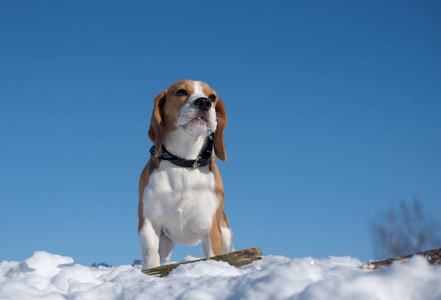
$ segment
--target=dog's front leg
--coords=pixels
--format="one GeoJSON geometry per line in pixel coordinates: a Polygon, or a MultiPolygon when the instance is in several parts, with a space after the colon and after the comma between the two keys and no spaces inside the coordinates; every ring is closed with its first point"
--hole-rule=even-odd
{"type": "Polygon", "coordinates": [[[159,247],[159,242],[160,230],[159,226],[156,226],[146,219],[143,226],[139,232],[139,240],[141,248],[142,269],[146,269],[155,267],[160,266],[160,259],[158,251],[159,247]]]}
{"type": "Polygon", "coordinates": [[[223,254],[222,253],[222,235],[221,230],[219,226],[213,226],[210,232],[202,235],[201,242],[203,255],[206,257],[210,257],[223,254]]]}

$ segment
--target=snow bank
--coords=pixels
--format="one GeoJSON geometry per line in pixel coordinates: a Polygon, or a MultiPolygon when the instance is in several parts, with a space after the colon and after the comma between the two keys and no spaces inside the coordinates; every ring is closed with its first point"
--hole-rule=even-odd
{"type": "Polygon", "coordinates": [[[416,257],[410,260],[408,264],[395,264],[388,268],[372,271],[359,269],[361,261],[348,257],[332,257],[325,259],[316,259],[310,258],[294,259],[278,256],[268,256],[247,266],[236,268],[222,262],[209,261],[183,265],[174,270],[166,278],[158,278],[144,275],[139,268],[128,265],[113,267],[88,267],[80,265],[72,265],[73,258],[42,252],[36,252],[32,257],[21,262],[13,262],[3,261],[0,265],[0,299],[144,299],[311,299],[441,299],[441,267],[429,265],[423,257],[416,257]]]}

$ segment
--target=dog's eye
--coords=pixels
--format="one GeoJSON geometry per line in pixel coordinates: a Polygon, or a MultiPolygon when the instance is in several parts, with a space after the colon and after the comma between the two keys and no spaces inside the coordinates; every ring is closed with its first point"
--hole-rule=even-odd
{"type": "Polygon", "coordinates": [[[208,98],[212,101],[214,102],[216,100],[216,96],[214,94],[210,94],[208,98]]]}
{"type": "Polygon", "coordinates": [[[181,89],[176,92],[176,96],[182,97],[183,96],[187,96],[188,94],[186,90],[182,89],[181,89]]]}

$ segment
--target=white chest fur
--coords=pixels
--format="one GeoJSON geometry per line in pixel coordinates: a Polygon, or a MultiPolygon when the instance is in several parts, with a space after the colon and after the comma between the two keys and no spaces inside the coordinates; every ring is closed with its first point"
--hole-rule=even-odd
{"type": "Polygon", "coordinates": [[[143,195],[143,210],[144,218],[159,228],[174,241],[186,245],[195,245],[200,242],[201,238],[211,231],[213,217],[218,207],[219,203],[215,193],[215,183],[213,174],[210,171],[208,166],[196,169],[179,167],[174,165],[167,161],[162,161],[158,169],[154,170],[151,175],[149,180],[149,184],[145,187],[143,195]]]}

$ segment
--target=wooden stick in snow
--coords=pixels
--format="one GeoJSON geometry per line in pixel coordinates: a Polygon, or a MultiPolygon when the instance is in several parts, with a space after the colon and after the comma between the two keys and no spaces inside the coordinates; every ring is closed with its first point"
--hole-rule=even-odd
{"type": "Polygon", "coordinates": [[[262,251],[258,248],[253,248],[234,252],[228,254],[220,255],[208,258],[192,261],[180,263],[166,265],[154,268],[143,270],[142,272],[146,274],[161,277],[166,276],[170,271],[181,265],[186,264],[209,260],[224,261],[231,265],[236,267],[248,264],[254,261],[262,258],[262,251]]]}
{"type": "Polygon", "coordinates": [[[414,256],[415,255],[421,255],[427,258],[430,264],[436,265],[440,265],[441,263],[441,248],[437,249],[436,249],[420,252],[413,254],[391,258],[384,260],[377,261],[364,264],[360,267],[363,269],[375,269],[384,267],[388,266],[394,262],[397,261],[402,263],[406,263],[408,259],[414,256]]]}

